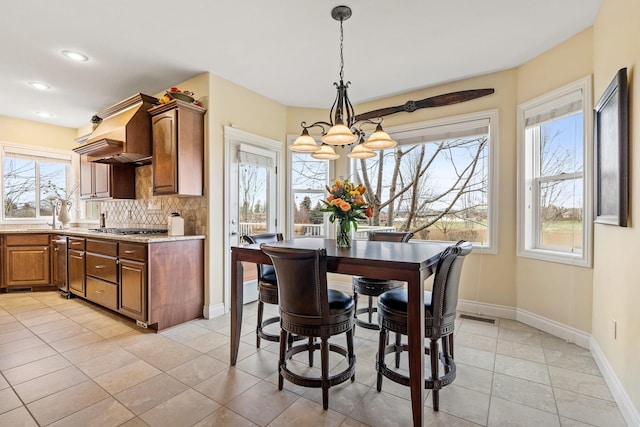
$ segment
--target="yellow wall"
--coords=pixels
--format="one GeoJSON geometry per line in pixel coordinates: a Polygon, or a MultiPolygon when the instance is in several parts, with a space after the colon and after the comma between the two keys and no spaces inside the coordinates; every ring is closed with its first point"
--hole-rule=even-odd
{"type": "Polygon", "coordinates": [[[640,108],[640,75],[638,71],[640,60],[640,26],[638,22],[640,15],[640,3],[636,0],[604,0],[593,28],[594,50],[594,98],[598,99],[620,68],[627,67],[630,92],[630,164],[630,225],[626,228],[596,224],[594,240],[593,307],[592,336],[625,389],[637,411],[640,410],[640,340],[638,336],[640,329],[640,311],[636,305],[640,302],[640,263],[636,262],[640,237],[638,214],[640,210],[640,165],[640,108]],[[618,337],[614,340],[612,318],[618,321],[618,337]]]}
{"type": "MultiPolygon", "coordinates": [[[[517,285],[517,308],[588,333],[591,329],[592,268],[588,268],[518,257],[515,281],[517,285]]],[[[588,29],[537,57],[517,69],[517,103],[519,104],[539,96],[591,74],[593,67],[593,53],[592,30],[588,29]]]]}
{"type": "MultiPolygon", "coordinates": [[[[224,190],[227,180],[224,174],[224,126],[232,126],[243,131],[282,142],[284,147],[286,131],[286,107],[234,83],[211,74],[209,78],[210,96],[208,117],[209,133],[208,153],[205,153],[208,165],[208,194],[209,234],[210,250],[208,255],[210,296],[206,302],[210,305],[222,304],[223,300],[224,278],[224,231],[225,227],[224,208],[224,190]]],[[[280,175],[281,188],[284,188],[285,173],[280,175]]],[[[284,148],[281,164],[285,165],[284,148]]]]}
{"type": "Polygon", "coordinates": [[[0,116],[0,141],[18,143],[58,149],[73,149],[77,144],[73,141],[76,137],[76,129],[63,127],[32,121],[4,116],[0,116]]]}

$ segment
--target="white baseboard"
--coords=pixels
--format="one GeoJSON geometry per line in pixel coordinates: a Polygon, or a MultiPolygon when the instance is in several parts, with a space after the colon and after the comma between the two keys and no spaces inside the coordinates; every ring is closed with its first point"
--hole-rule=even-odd
{"type": "Polygon", "coordinates": [[[458,309],[459,311],[482,315],[516,320],[558,337],[574,343],[584,348],[589,348],[590,335],[582,331],[524,310],[511,307],[479,302],[466,300],[458,300],[458,309]]]}
{"type": "Polygon", "coordinates": [[[625,420],[629,426],[640,426],[640,415],[634,406],[624,388],[602,352],[595,339],[592,336],[589,342],[589,348],[593,357],[601,372],[603,377],[609,388],[625,420]]]}
{"type": "Polygon", "coordinates": [[[576,344],[588,350],[591,335],[577,329],[524,310],[518,308],[516,320],[560,338],[576,344]]]}
{"type": "Polygon", "coordinates": [[[211,319],[225,314],[225,309],[224,304],[220,303],[219,304],[211,305],[205,305],[203,308],[203,316],[207,319],[211,319]]]}
{"type": "Polygon", "coordinates": [[[497,317],[508,319],[516,319],[516,309],[512,307],[466,300],[459,299],[457,308],[460,311],[488,316],[497,317]]]}

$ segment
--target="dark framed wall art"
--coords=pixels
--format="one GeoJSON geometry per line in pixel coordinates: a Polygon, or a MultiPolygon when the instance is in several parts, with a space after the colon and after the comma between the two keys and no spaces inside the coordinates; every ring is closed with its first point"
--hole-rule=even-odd
{"type": "Polygon", "coordinates": [[[626,227],[628,218],[629,193],[628,182],[629,169],[628,150],[628,125],[629,117],[627,69],[622,67],[617,73],[615,77],[606,89],[594,108],[594,154],[595,166],[594,171],[595,209],[594,222],[599,223],[626,227]]]}

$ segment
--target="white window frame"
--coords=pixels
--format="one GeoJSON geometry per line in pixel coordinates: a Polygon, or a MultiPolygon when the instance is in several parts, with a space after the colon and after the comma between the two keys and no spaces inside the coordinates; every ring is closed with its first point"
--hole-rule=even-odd
{"type": "MultiPolygon", "coordinates": [[[[473,243],[474,253],[497,254],[498,250],[498,150],[499,143],[498,136],[498,109],[488,110],[403,125],[385,128],[386,132],[397,141],[408,140],[407,144],[416,144],[415,140],[422,138],[434,140],[441,138],[448,138],[479,126],[488,127],[488,151],[487,214],[487,244],[473,243]]],[[[348,163],[351,175],[355,169],[355,159],[348,163]]]]}
{"type": "MultiPolygon", "coordinates": [[[[288,167],[286,184],[287,182],[287,230],[289,238],[300,238],[304,236],[294,236],[294,216],[295,192],[292,187],[292,163],[293,153],[287,148],[287,165],[288,167]]],[[[334,175],[335,165],[335,161],[324,160],[328,162],[327,175],[325,185],[328,185],[331,181],[334,175]]],[[[328,215],[324,215],[324,219],[323,223],[324,227],[324,237],[327,238],[332,235],[333,229],[330,230],[330,224],[328,220],[328,215]]],[[[299,135],[287,134],[287,147],[292,145],[299,135]]],[[[326,189],[318,190],[304,190],[305,193],[317,193],[326,196],[326,189]]],[[[315,138],[317,143],[320,138],[315,138]]],[[[308,154],[310,157],[311,153],[308,154]]]]}
{"type": "MultiPolygon", "coordinates": [[[[4,162],[5,156],[10,157],[10,154],[15,154],[19,157],[27,158],[31,157],[37,161],[45,161],[49,160],[55,162],[68,163],[67,183],[66,184],[68,189],[75,185],[74,182],[79,182],[77,172],[79,169],[78,156],[71,151],[59,149],[40,147],[31,145],[0,141],[0,188],[2,203],[4,203],[4,162]]],[[[35,217],[29,218],[4,218],[4,208],[0,214],[0,224],[43,224],[52,219],[47,216],[40,216],[37,212],[35,217]]],[[[77,190],[72,202],[77,212],[79,208],[79,202],[77,190]]]]}
{"type": "MultiPolygon", "coordinates": [[[[518,151],[518,200],[517,251],[518,256],[546,261],[590,267],[592,262],[593,182],[592,178],[593,152],[592,81],[591,76],[587,76],[581,79],[519,105],[517,113],[518,151]],[[582,253],[578,254],[569,252],[538,247],[539,225],[535,219],[539,209],[532,196],[532,188],[534,177],[535,166],[540,156],[526,146],[526,121],[528,117],[548,114],[552,110],[563,106],[580,96],[582,100],[583,124],[583,170],[582,174],[583,186],[583,244],[582,253]]],[[[540,180],[549,180],[557,177],[536,177],[540,180]]]]}

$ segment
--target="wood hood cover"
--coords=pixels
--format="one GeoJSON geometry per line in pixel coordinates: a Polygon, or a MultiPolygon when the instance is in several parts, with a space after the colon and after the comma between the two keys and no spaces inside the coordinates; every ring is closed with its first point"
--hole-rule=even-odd
{"type": "Polygon", "coordinates": [[[89,161],[101,163],[115,164],[130,163],[137,165],[150,163],[152,154],[152,138],[151,121],[147,110],[160,102],[157,98],[139,93],[96,114],[103,120],[89,137],[87,141],[72,150],[81,155],[86,155],[89,161]]]}

